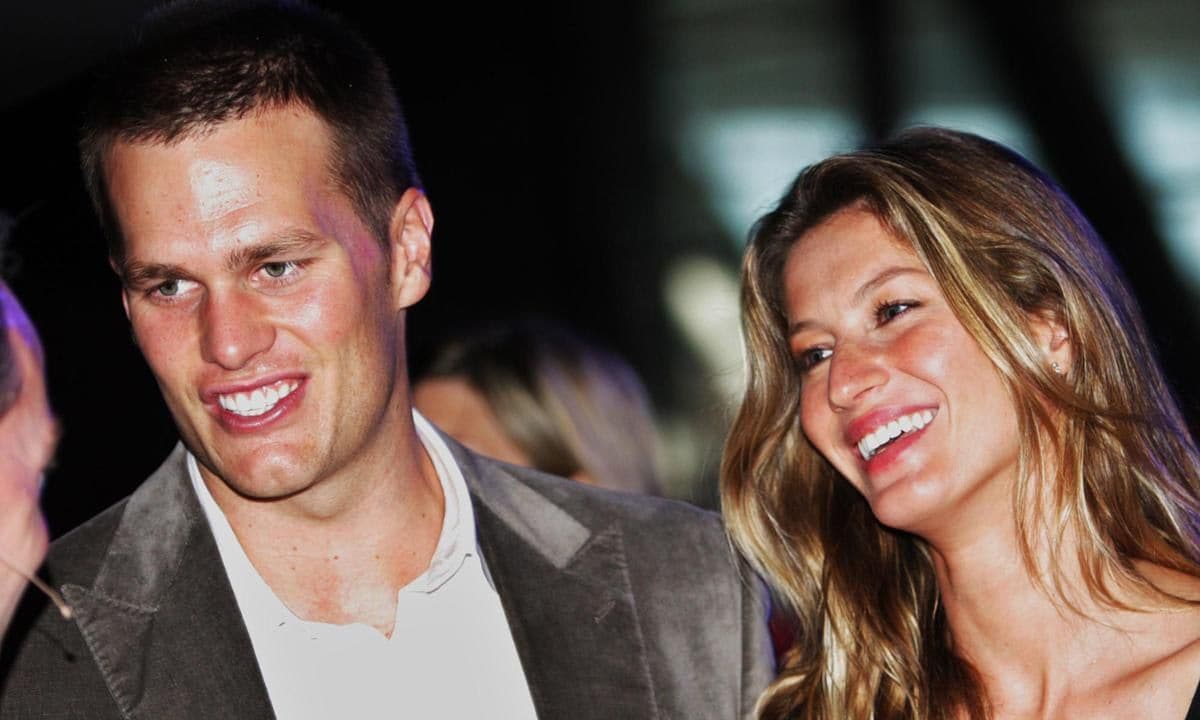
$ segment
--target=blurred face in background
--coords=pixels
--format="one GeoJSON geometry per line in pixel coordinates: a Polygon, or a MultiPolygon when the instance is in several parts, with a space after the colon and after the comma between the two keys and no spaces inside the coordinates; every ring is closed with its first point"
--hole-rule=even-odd
{"type": "Polygon", "coordinates": [[[7,323],[7,339],[13,359],[11,372],[17,375],[13,403],[0,417],[0,475],[9,480],[31,480],[36,488],[42,472],[52,458],[57,439],[57,423],[50,408],[45,381],[42,348],[36,331],[22,307],[6,285],[0,285],[0,299],[7,323]]]}
{"type": "Polygon", "coordinates": [[[419,381],[414,388],[413,399],[414,407],[431,422],[475,452],[509,463],[524,466],[532,466],[532,460],[507,434],[485,398],[467,380],[457,377],[438,377],[419,381]]]}
{"type": "Polygon", "coordinates": [[[0,633],[6,628],[26,580],[12,568],[31,575],[41,562],[47,548],[47,530],[38,505],[43,470],[51,461],[57,441],[57,423],[50,409],[45,384],[41,346],[33,325],[7,286],[0,283],[0,300],[6,320],[6,340],[11,359],[7,377],[1,382],[8,407],[0,418],[0,557],[4,562],[0,564],[0,633]]]}

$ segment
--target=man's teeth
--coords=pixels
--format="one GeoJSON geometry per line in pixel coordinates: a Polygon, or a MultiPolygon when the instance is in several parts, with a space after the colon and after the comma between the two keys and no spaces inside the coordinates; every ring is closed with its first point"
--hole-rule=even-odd
{"type": "Polygon", "coordinates": [[[218,395],[218,401],[221,407],[227,411],[244,416],[257,416],[265,413],[272,409],[278,402],[289,395],[299,386],[299,382],[292,380],[287,380],[260,387],[248,393],[238,393],[218,395]]]}
{"type": "Polygon", "coordinates": [[[884,446],[901,435],[921,429],[933,420],[934,414],[930,409],[901,417],[889,422],[864,436],[857,445],[859,451],[864,460],[868,460],[884,446]]]}

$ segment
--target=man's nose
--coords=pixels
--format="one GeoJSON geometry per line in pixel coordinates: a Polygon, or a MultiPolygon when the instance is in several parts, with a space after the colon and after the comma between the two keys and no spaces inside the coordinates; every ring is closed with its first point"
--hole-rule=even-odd
{"type": "Polygon", "coordinates": [[[242,292],[232,290],[221,294],[210,294],[206,299],[202,314],[202,354],[205,361],[215,363],[226,369],[232,370],[244,367],[254,356],[272,347],[275,337],[275,329],[263,309],[255,299],[242,292]]]}
{"type": "Polygon", "coordinates": [[[867,399],[872,391],[886,384],[889,374],[878,352],[869,345],[855,342],[842,342],[836,347],[830,359],[829,378],[829,399],[831,407],[838,410],[851,408],[867,399]]]}

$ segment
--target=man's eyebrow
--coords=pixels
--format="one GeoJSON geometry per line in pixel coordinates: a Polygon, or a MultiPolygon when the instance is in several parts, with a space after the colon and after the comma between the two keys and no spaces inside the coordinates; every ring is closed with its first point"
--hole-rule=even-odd
{"type": "MultiPolygon", "coordinates": [[[[927,274],[923,268],[908,266],[894,266],[884,270],[865,281],[854,293],[852,297],[852,305],[856,306],[862,303],[871,292],[880,286],[899,276],[910,274],[927,274]]],[[[790,324],[787,335],[790,337],[815,324],[813,321],[802,319],[790,324]]]]}
{"type": "MultiPolygon", "coordinates": [[[[257,244],[241,246],[229,253],[225,260],[226,270],[236,271],[265,261],[280,254],[310,251],[328,242],[328,240],[306,230],[290,229],[276,234],[267,240],[257,244]]],[[[193,279],[192,274],[184,266],[170,263],[146,263],[128,259],[119,269],[119,275],[125,287],[135,287],[154,282],[169,279],[193,279]]]]}
{"type": "Polygon", "coordinates": [[[119,277],[125,287],[136,287],[158,281],[169,279],[190,279],[190,274],[182,266],[168,263],[144,263],[136,261],[125,261],[119,271],[119,277]]]}
{"type": "Polygon", "coordinates": [[[280,232],[261,243],[238,247],[229,253],[225,261],[225,266],[228,271],[237,271],[263,262],[282,254],[312,251],[329,241],[307,230],[289,229],[280,232]]]}

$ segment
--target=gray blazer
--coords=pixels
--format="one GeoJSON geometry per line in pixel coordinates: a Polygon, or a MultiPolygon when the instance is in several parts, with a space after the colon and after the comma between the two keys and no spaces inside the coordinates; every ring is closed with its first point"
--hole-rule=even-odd
{"type": "MultiPolygon", "coordinates": [[[[733,718],[746,715],[773,672],[761,585],[734,558],[715,517],[680,503],[604,491],[491,461],[448,440],[472,493],[481,549],[503,604],[539,717],[578,720],[640,718],[733,718]]],[[[180,446],[134,494],[53,544],[46,570],[77,614],[75,622],[63,621],[47,603],[30,602],[11,630],[1,662],[0,718],[267,719],[274,717],[256,660],[213,538],[187,476],[184,450],[180,446]]]]}

